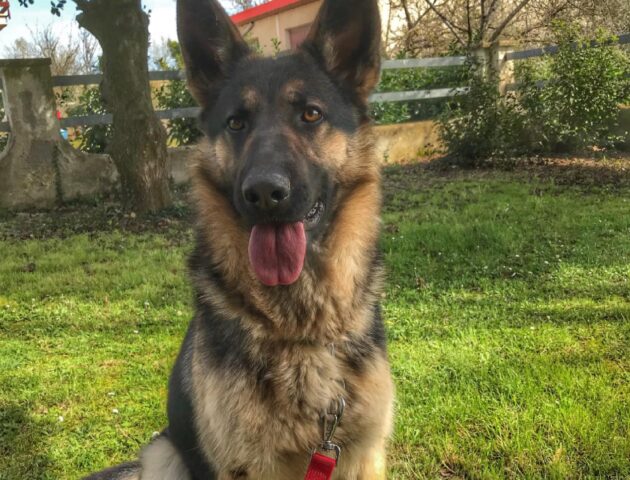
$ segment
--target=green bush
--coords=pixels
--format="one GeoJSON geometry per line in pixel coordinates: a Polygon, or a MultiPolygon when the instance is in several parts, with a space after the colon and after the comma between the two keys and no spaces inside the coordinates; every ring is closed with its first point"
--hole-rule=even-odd
{"type": "MultiPolygon", "coordinates": [[[[157,106],[160,110],[166,110],[178,108],[193,107],[197,105],[188,90],[184,81],[171,81],[160,86],[154,93],[157,106]]],[[[168,139],[170,144],[176,146],[193,144],[203,135],[197,127],[197,120],[193,118],[171,120],[167,122],[168,139]]],[[[179,43],[175,41],[168,41],[168,47],[169,53],[168,58],[163,58],[158,61],[159,67],[164,70],[184,70],[184,63],[179,43]]]]}
{"type": "Polygon", "coordinates": [[[535,149],[544,152],[573,152],[590,146],[611,147],[618,139],[612,133],[617,121],[619,104],[628,100],[630,82],[625,77],[630,71],[630,65],[627,54],[613,43],[614,37],[600,30],[594,38],[584,38],[575,25],[557,24],[554,29],[559,50],[558,54],[548,59],[546,63],[526,64],[521,68],[522,83],[519,92],[521,101],[528,114],[530,127],[537,135],[535,149]],[[548,78],[544,87],[540,89],[541,71],[548,78]]]}
{"type": "Polygon", "coordinates": [[[464,165],[472,166],[484,161],[520,155],[527,151],[529,144],[526,133],[526,116],[515,95],[500,96],[497,80],[484,78],[475,59],[469,59],[468,64],[470,74],[467,86],[468,92],[455,97],[448,105],[447,109],[438,119],[441,139],[452,158],[464,165]]]}
{"type": "Polygon", "coordinates": [[[564,24],[556,24],[555,29],[559,52],[555,55],[517,65],[517,78],[520,83],[518,90],[505,96],[499,96],[497,79],[492,75],[482,75],[474,61],[469,61],[468,93],[455,98],[439,120],[442,140],[452,158],[463,164],[477,164],[484,161],[562,152],[571,153],[590,147],[611,147],[619,139],[612,135],[618,118],[619,105],[629,99],[630,85],[627,76],[630,71],[628,55],[614,41],[613,36],[600,31],[595,38],[588,39],[580,35],[578,28],[564,24]]]}
{"type": "MultiPolygon", "coordinates": [[[[76,128],[76,137],[80,142],[78,149],[90,153],[103,153],[112,134],[112,125],[97,125],[76,128]]],[[[93,114],[102,115],[109,113],[106,108],[102,100],[99,87],[88,87],[83,90],[78,99],[78,105],[68,109],[68,116],[84,116],[93,114]]]]}

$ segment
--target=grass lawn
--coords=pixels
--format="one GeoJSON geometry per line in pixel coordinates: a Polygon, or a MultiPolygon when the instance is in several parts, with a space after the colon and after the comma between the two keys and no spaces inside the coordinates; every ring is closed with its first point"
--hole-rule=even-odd
{"type": "MultiPolygon", "coordinates": [[[[390,452],[390,479],[630,478],[630,182],[624,173],[607,175],[574,169],[581,185],[565,185],[567,177],[543,168],[533,173],[438,171],[420,166],[388,168],[383,246],[390,272],[385,307],[397,394],[397,421],[390,452]]],[[[112,206],[79,207],[46,214],[3,215],[0,225],[0,479],[75,479],[88,472],[131,458],[165,423],[166,380],[191,313],[191,292],[186,278],[185,259],[192,243],[185,208],[149,222],[125,217],[112,206]]]]}

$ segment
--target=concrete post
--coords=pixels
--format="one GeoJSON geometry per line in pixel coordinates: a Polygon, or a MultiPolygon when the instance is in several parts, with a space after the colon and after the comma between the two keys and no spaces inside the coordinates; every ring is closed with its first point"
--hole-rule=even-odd
{"type": "Polygon", "coordinates": [[[477,62],[480,73],[484,79],[489,79],[492,73],[491,69],[492,61],[492,55],[491,48],[486,44],[480,46],[474,50],[474,56],[477,62]]]}
{"type": "Polygon", "coordinates": [[[514,62],[506,60],[506,55],[514,50],[515,43],[501,40],[491,44],[484,44],[475,50],[474,54],[478,62],[481,75],[487,79],[493,79],[498,81],[499,92],[504,96],[507,92],[507,87],[515,81],[514,74],[514,62]]]}
{"type": "Polygon", "coordinates": [[[117,174],[109,155],[88,155],[76,150],[60,137],[60,125],[57,119],[50,67],[50,59],[0,60],[0,77],[2,81],[4,105],[11,132],[9,142],[4,151],[0,152],[0,208],[12,209],[54,206],[56,202],[88,196],[111,190],[117,183],[117,174]]]}
{"type": "Polygon", "coordinates": [[[515,83],[515,78],[514,61],[510,61],[506,58],[508,54],[514,51],[515,44],[514,42],[499,40],[492,45],[491,50],[491,68],[495,73],[499,83],[499,91],[501,95],[505,95],[508,91],[508,85],[515,83]]]}
{"type": "Polygon", "coordinates": [[[29,59],[27,60],[0,60],[0,67],[5,105],[5,109],[11,130],[9,143],[6,148],[0,155],[0,206],[7,208],[22,206],[47,206],[54,202],[56,197],[56,175],[54,161],[54,146],[59,137],[59,123],[55,116],[50,65],[50,59],[29,59]]]}

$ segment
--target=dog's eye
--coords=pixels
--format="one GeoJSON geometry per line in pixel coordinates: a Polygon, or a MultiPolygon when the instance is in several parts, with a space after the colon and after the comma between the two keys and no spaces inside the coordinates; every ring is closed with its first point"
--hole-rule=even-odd
{"type": "Polygon", "coordinates": [[[240,131],[244,129],[245,127],[245,122],[242,120],[236,117],[230,117],[227,122],[227,125],[230,130],[235,131],[240,131]]]}
{"type": "Polygon", "coordinates": [[[301,118],[305,123],[314,124],[320,122],[323,118],[323,113],[319,108],[315,107],[307,107],[303,113],[301,118]]]}

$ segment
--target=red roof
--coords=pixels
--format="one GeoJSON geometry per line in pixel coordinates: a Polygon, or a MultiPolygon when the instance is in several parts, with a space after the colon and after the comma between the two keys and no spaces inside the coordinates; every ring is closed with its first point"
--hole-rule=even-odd
{"type": "Polygon", "coordinates": [[[304,4],[310,3],[317,0],[272,0],[262,4],[245,10],[230,17],[236,25],[241,25],[258,20],[262,18],[280,13],[286,10],[292,9],[304,4]]]}

